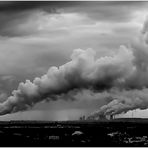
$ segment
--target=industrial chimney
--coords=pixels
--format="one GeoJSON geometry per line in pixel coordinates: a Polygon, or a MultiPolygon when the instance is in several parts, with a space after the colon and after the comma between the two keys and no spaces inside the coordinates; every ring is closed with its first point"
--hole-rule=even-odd
{"type": "Polygon", "coordinates": [[[114,119],[114,115],[110,115],[110,120],[113,120],[114,119]]]}
{"type": "Polygon", "coordinates": [[[99,119],[102,120],[106,119],[106,116],[102,114],[100,116],[99,114],[99,119]]]}

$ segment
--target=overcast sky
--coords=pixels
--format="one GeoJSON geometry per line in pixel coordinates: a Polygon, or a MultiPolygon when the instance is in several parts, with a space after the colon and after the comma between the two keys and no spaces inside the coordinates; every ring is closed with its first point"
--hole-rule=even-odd
{"type": "MultiPolygon", "coordinates": [[[[133,39],[140,33],[147,15],[148,13],[148,2],[131,2],[127,1],[117,2],[82,2],[46,2],[48,1],[40,2],[26,2],[0,1],[0,94],[0,99],[2,103],[11,94],[12,90],[17,89],[19,82],[23,82],[27,79],[33,80],[35,77],[39,77],[46,73],[51,66],[59,66],[64,64],[69,61],[73,50],[79,48],[84,49],[91,48],[95,50],[98,58],[104,56],[111,55],[118,50],[120,45],[124,45],[128,46],[133,39]]],[[[58,100],[60,101],[43,102],[36,104],[31,110],[8,115],[1,116],[0,120],[17,119],[64,120],[71,119],[75,119],[82,114],[88,113],[96,109],[106,102],[104,101],[106,100],[98,101],[94,95],[90,102],[89,96],[86,89],[83,93],[77,94],[77,97],[83,98],[77,101],[66,101],[58,100]]]]}

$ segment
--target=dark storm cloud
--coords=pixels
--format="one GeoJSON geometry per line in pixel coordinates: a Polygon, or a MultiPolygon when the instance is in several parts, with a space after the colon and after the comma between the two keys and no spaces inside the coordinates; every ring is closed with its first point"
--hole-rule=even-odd
{"type": "Polygon", "coordinates": [[[78,12],[85,13],[92,19],[95,19],[99,21],[117,22],[131,21],[130,20],[132,16],[132,13],[137,10],[147,9],[148,2],[138,2],[130,1],[132,2],[126,1],[94,1],[92,2],[88,1],[86,2],[81,2],[75,7],[73,7],[69,8],[69,11],[74,11],[78,12]]]}
{"type": "Polygon", "coordinates": [[[35,11],[39,10],[40,11],[45,11],[49,13],[56,13],[56,9],[57,5],[56,6],[55,2],[38,2],[32,1],[26,2],[28,1],[24,1],[18,2],[20,1],[12,2],[6,2],[0,1],[0,35],[3,36],[16,36],[29,35],[30,33],[28,32],[24,33],[26,32],[21,33],[17,32],[17,28],[19,24],[21,24],[25,23],[30,15],[35,11]]]}
{"type": "MultiPolygon", "coordinates": [[[[43,1],[45,2],[37,1],[13,1],[15,2],[6,1],[8,2],[0,1],[0,35],[3,36],[11,37],[14,36],[24,36],[34,34],[36,33],[36,30],[33,30],[32,28],[34,24],[31,24],[31,26],[29,26],[29,31],[25,26],[23,31],[19,30],[19,25],[25,24],[28,20],[28,18],[31,18],[33,14],[35,14],[39,12],[45,12],[46,14],[57,13],[59,12],[57,10],[61,8],[72,7],[79,4],[79,2],[65,2],[43,1]],[[27,31],[24,31],[25,30],[27,31]]],[[[32,19],[34,19],[33,17],[32,19]]]]}
{"type": "MultiPolygon", "coordinates": [[[[147,2],[124,2],[126,1],[120,2],[110,2],[96,1],[92,2],[88,1],[83,2],[82,0],[81,2],[75,1],[42,1],[44,2],[38,1],[19,1],[9,2],[11,1],[5,2],[1,1],[0,4],[0,35],[3,36],[23,36],[35,34],[39,31],[35,30],[34,24],[29,24],[31,25],[26,27],[29,27],[25,29],[26,25],[20,28],[20,25],[24,24],[28,22],[28,18],[33,19],[36,21],[33,14],[39,15],[36,13],[39,12],[45,12],[45,14],[57,13],[62,13],[62,12],[67,13],[74,12],[86,15],[91,21],[91,19],[101,22],[99,21],[116,22],[122,22],[129,21],[132,17],[132,13],[138,9],[145,9],[148,4],[147,2]],[[63,10],[60,12],[59,9],[63,10]]],[[[41,17],[43,16],[38,16],[41,17]]]]}
{"type": "MultiPolygon", "coordinates": [[[[44,2],[40,1],[11,1],[13,2],[8,1],[4,2],[5,1],[0,1],[0,12],[14,12],[27,10],[32,9],[43,9],[47,10],[46,8],[62,7],[63,3],[64,4],[63,2],[45,1],[44,2]]],[[[68,2],[64,5],[66,6],[69,2],[68,2]]]]}

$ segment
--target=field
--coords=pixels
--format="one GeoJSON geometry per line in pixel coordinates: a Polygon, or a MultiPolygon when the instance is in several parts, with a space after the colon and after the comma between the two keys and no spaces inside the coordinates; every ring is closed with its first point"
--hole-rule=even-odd
{"type": "Polygon", "coordinates": [[[35,121],[11,121],[9,122],[5,121],[0,123],[0,146],[49,146],[86,146],[124,146],[148,146],[148,119],[114,119],[116,120],[108,121],[69,121],[57,122],[35,121]]]}

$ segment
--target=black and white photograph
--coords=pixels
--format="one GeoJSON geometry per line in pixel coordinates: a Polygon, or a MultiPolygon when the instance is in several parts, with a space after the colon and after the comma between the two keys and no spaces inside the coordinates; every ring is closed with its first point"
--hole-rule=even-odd
{"type": "Polygon", "coordinates": [[[0,147],[148,147],[148,1],[0,1],[0,147]]]}

